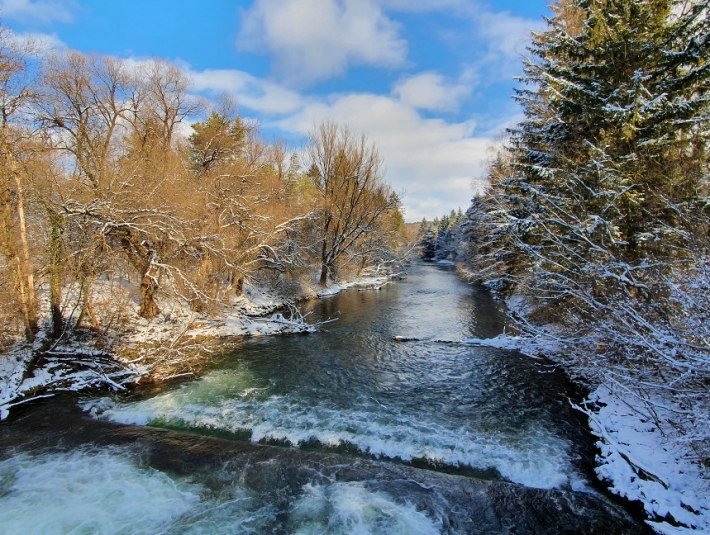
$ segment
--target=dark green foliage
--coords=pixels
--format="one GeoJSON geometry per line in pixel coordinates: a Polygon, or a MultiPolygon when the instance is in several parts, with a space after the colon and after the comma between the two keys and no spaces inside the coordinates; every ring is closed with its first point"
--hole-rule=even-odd
{"type": "MultiPolygon", "coordinates": [[[[535,35],[518,98],[526,117],[511,131],[508,146],[491,165],[489,191],[475,199],[467,214],[466,238],[473,271],[481,281],[510,294],[525,295],[530,305],[524,322],[533,329],[552,321],[566,328],[571,340],[576,340],[577,364],[603,348],[609,367],[633,361],[636,370],[667,366],[673,375],[700,382],[707,365],[707,352],[700,351],[699,361],[684,357],[702,347],[706,329],[689,328],[707,298],[696,292],[706,274],[709,220],[707,183],[708,103],[708,41],[710,33],[708,9],[704,2],[682,3],[666,0],[567,0],[558,4],[545,32],[535,35]]],[[[608,372],[607,366],[595,366],[592,374],[608,372]]]]}
{"type": "MultiPolygon", "coordinates": [[[[537,269],[546,276],[533,278],[535,289],[560,300],[568,296],[568,286],[581,282],[591,294],[606,293],[610,282],[617,292],[644,291],[650,258],[681,257],[698,230],[698,211],[706,210],[706,171],[708,58],[708,11],[699,2],[680,15],[670,15],[674,2],[655,0],[575,0],[558,7],[558,16],[549,21],[548,29],[533,38],[532,59],[525,67],[524,87],[516,95],[525,110],[525,120],[512,131],[508,156],[493,165],[491,198],[482,202],[489,220],[472,226],[487,225],[500,241],[502,225],[515,239],[510,243],[528,262],[505,261],[504,274],[522,277],[537,269]],[[579,269],[587,264],[605,265],[605,271],[579,269]],[[609,281],[591,280],[600,276],[609,281]]],[[[470,241],[481,244],[482,236],[472,236],[470,241]]],[[[500,257],[486,262],[500,266],[500,257]]],[[[483,254],[496,254],[490,247],[483,254]]]]}
{"type": "Polygon", "coordinates": [[[489,170],[490,189],[474,199],[468,211],[465,239],[472,273],[481,282],[514,299],[512,313],[521,332],[532,342],[552,342],[549,355],[565,365],[571,374],[592,384],[602,383],[629,396],[644,419],[681,436],[685,453],[708,464],[707,431],[710,400],[706,391],[710,375],[710,327],[706,317],[710,306],[708,161],[706,152],[710,134],[708,109],[710,16],[707,2],[678,2],[671,0],[559,0],[545,32],[535,35],[517,99],[526,114],[489,170]],[[658,399],[673,410],[662,423],[657,417],[658,399]]]}
{"type": "Polygon", "coordinates": [[[458,256],[463,234],[463,227],[465,219],[463,214],[459,208],[458,212],[453,210],[448,214],[429,222],[423,220],[420,226],[420,254],[423,259],[428,260],[448,260],[455,261],[458,256]]]}

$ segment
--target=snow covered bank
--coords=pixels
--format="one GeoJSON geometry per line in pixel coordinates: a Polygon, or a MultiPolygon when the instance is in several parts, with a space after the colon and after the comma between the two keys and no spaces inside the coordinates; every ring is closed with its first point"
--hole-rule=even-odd
{"type": "MultiPolygon", "coordinates": [[[[166,297],[161,302],[162,313],[151,321],[138,316],[137,304],[133,303],[120,324],[102,336],[100,348],[95,337],[71,338],[44,349],[35,369],[27,373],[34,356],[41,352],[42,338],[33,346],[18,343],[0,358],[0,421],[8,416],[10,408],[33,398],[51,396],[55,392],[74,392],[103,389],[120,391],[147,379],[158,382],[180,376],[197,374],[210,353],[218,349],[221,341],[246,337],[315,332],[319,326],[308,322],[298,311],[293,300],[270,293],[268,289],[245,284],[243,295],[209,314],[193,312],[183,301],[166,297]]],[[[303,298],[330,296],[348,288],[378,290],[393,278],[383,275],[369,275],[361,278],[336,284],[322,290],[308,289],[303,298]]],[[[115,298],[116,289],[113,284],[104,288],[98,283],[95,288],[100,294],[96,300],[115,298]]]]}
{"type": "Polygon", "coordinates": [[[6,418],[9,413],[9,406],[11,402],[21,396],[20,392],[24,374],[33,354],[31,346],[26,345],[22,345],[15,348],[10,352],[0,358],[0,420],[6,418]]]}
{"type": "Polygon", "coordinates": [[[32,370],[27,370],[36,352],[36,348],[20,345],[0,359],[0,421],[8,417],[11,408],[32,399],[49,397],[59,392],[75,392],[97,390],[109,390],[118,391],[125,390],[128,385],[136,382],[150,370],[145,367],[128,362],[105,352],[88,348],[79,344],[66,344],[53,348],[40,356],[32,370]]]}
{"type": "Polygon", "coordinates": [[[580,409],[588,415],[591,431],[599,438],[597,444],[600,450],[596,472],[600,479],[609,483],[612,492],[632,501],[640,501],[650,519],[647,523],[659,533],[710,533],[710,482],[700,463],[688,459],[688,442],[671,423],[677,415],[671,414],[675,409],[662,399],[652,400],[653,407],[638,402],[630,391],[600,386],[589,397],[586,407],[580,409]]]}
{"type": "Polygon", "coordinates": [[[313,332],[318,326],[307,323],[296,311],[288,318],[282,313],[274,313],[265,317],[254,317],[247,314],[283,306],[280,302],[266,303],[264,299],[254,302],[244,299],[242,306],[227,307],[217,316],[197,315],[179,303],[174,303],[157,319],[150,321],[136,315],[119,330],[111,333],[111,342],[98,349],[94,338],[70,339],[43,349],[41,342],[32,347],[26,344],[18,344],[0,359],[0,421],[8,416],[10,408],[32,398],[50,396],[55,392],[74,392],[102,389],[119,391],[148,378],[159,381],[188,373],[194,374],[220,339],[232,339],[240,337],[313,332]],[[34,369],[27,371],[36,354],[41,354],[34,369]]]}
{"type": "Polygon", "coordinates": [[[393,279],[391,275],[369,275],[349,281],[334,283],[327,287],[315,291],[315,296],[319,298],[335,295],[346,289],[355,288],[362,290],[379,290],[393,279]]]}
{"type": "Polygon", "coordinates": [[[559,345],[548,338],[537,338],[518,336],[512,336],[503,334],[493,338],[467,338],[461,341],[465,344],[502,349],[513,350],[517,351],[527,356],[536,357],[550,354],[554,351],[559,350],[559,345]]]}
{"type": "MultiPolygon", "coordinates": [[[[710,533],[710,481],[703,463],[704,454],[694,451],[692,442],[705,442],[707,448],[708,430],[701,425],[692,433],[688,433],[688,423],[679,424],[679,419],[703,422],[703,417],[696,418],[686,410],[676,405],[671,396],[664,396],[649,388],[636,390],[610,379],[603,384],[598,386],[578,408],[588,416],[590,429],[597,438],[598,455],[595,471],[600,480],[608,485],[611,492],[631,501],[638,501],[643,505],[649,526],[661,534],[710,533]]],[[[530,356],[546,356],[563,363],[566,343],[549,332],[538,335],[500,336],[488,339],[465,339],[462,343],[514,350],[530,356]]],[[[700,405],[693,410],[700,413],[704,410],[700,405]]]]}

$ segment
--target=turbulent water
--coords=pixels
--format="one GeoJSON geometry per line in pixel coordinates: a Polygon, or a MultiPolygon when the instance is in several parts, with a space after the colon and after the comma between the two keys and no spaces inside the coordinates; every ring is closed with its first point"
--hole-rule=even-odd
{"type": "Polygon", "coordinates": [[[51,411],[38,407],[4,425],[0,434],[0,533],[379,533],[386,534],[538,532],[610,533],[639,531],[623,512],[590,490],[579,460],[586,437],[568,402],[568,382],[550,364],[512,352],[454,343],[465,338],[497,336],[504,326],[503,312],[487,294],[460,282],[449,268],[415,264],[407,279],[374,291],[351,290],[307,305],[313,321],[337,318],[322,331],[308,336],[250,338],[199,379],[142,397],[84,400],[82,413],[70,402],[52,402],[51,411]],[[395,335],[418,340],[397,342],[395,335]]]}
{"type": "Polygon", "coordinates": [[[0,463],[0,532],[9,534],[34,533],[106,533],[139,534],[163,533],[172,534],[267,533],[278,527],[296,533],[353,532],[357,533],[420,534],[440,533],[441,524],[409,504],[398,503],[386,493],[369,490],[360,482],[326,483],[307,483],[301,486],[300,493],[288,506],[279,508],[272,495],[255,493],[225,472],[217,472],[217,482],[198,477],[176,477],[146,466],[134,452],[125,448],[110,448],[102,450],[81,449],[68,453],[53,453],[40,456],[19,455],[0,463]]]}
{"type": "Polygon", "coordinates": [[[562,379],[549,366],[512,352],[447,343],[470,337],[495,336],[503,327],[502,313],[488,295],[460,282],[448,268],[417,264],[404,282],[389,285],[378,291],[348,291],[312,305],[314,320],[340,317],[320,333],[305,337],[288,337],[248,340],[228,360],[199,379],[141,401],[97,404],[92,409],[103,418],[119,422],[182,429],[266,443],[276,443],[309,448],[327,448],[449,469],[462,469],[539,488],[581,487],[584,479],[575,469],[571,418],[562,379]],[[415,337],[420,341],[396,342],[395,336],[415,337]]]}

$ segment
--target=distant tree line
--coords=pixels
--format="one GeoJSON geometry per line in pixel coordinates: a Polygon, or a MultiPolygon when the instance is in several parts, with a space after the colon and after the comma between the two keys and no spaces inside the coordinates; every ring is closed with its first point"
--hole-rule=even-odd
{"type": "Polygon", "coordinates": [[[457,212],[453,210],[449,214],[445,214],[441,218],[435,217],[433,221],[427,221],[425,217],[420,224],[418,235],[418,245],[421,258],[428,260],[443,260],[456,261],[459,256],[464,233],[464,226],[467,221],[460,208],[457,212]]]}
{"type": "Polygon", "coordinates": [[[107,334],[124,315],[131,300],[136,300],[138,315],[150,319],[161,313],[161,299],[177,299],[196,312],[209,313],[241,293],[245,280],[253,279],[273,289],[297,295],[301,285],[313,282],[325,285],[343,275],[354,275],[371,267],[392,265],[403,227],[399,198],[382,179],[382,162],[373,144],[342,126],[326,123],[313,130],[302,159],[280,144],[261,141],[257,125],[240,117],[229,98],[215,104],[201,101],[189,92],[189,81],[179,67],[159,59],[133,64],[111,57],[68,52],[47,57],[34,53],[30,44],[21,44],[6,30],[0,29],[0,318],[6,340],[19,331],[31,342],[40,331],[57,340],[79,329],[107,334]],[[109,287],[120,293],[106,294],[109,287]]]}

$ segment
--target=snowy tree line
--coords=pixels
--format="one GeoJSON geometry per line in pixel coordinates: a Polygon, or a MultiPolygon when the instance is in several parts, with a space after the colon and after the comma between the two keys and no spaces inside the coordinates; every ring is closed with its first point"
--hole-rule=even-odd
{"type": "MultiPolygon", "coordinates": [[[[507,144],[495,157],[488,172],[489,188],[475,197],[466,213],[464,244],[472,277],[508,298],[514,319],[529,342],[542,344],[572,375],[593,388],[602,385],[638,413],[637,422],[652,424],[685,458],[706,468],[708,461],[710,354],[710,306],[708,160],[707,156],[710,17],[706,3],[663,0],[563,0],[557,3],[545,30],[535,35],[517,98],[524,111],[524,120],[509,132],[507,144]]],[[[668,490],[675,485],[643,465],[644,461],[620,450],[634,479],[650,481],[668,490]]],[[[687,502],[676,516],[699,514],[698,507],[687,502]]],[[[646,506],[663,518],[662,507],[646,506]]]]}
{"type": "Polygon", "coordinates": [[[130,303],[136,301],[138,315],[149,320],[161,314],[161,300],[177,300],[196,313],[209,314],[241,294],[246,281],[253,281],[287,295],[297,296],[303,284],[327,285],[344,275],[355,275],[374,266],[387,269],[395,260],[403,226],[398,197],[383,180],[381,160],[374,145],[340,125],[324,124],[314,130],[302,157],[278,143],[266,143],[259,136],[257,125],[240,117],[228,97],[209,103],[190,93],[190,81],[177,66],[161,60],[132,62],[110,57],[67,52],[49,56],[18,40],[9,30],[0,29],[0,196],[0,320],[3,326],[2,341],[10,342],[22,333],[30,343],[40,332],[53,340],[70,337],[78,330],[105,336],[132,314],[130,303]]]}
{"type": "Polygon", "coordinates": [[[461,246],[464,235],[464,225],[468,222],[460,208],[457,212],[453,210],[448,214],[444,214],[441,218],[435,217],[433,221],[427,221],[425,217],[420,225],[417,237],[417,244],[421,258],[434,261],[446,260],[454,262],[459,258],[461,251],[461,246]]]}

